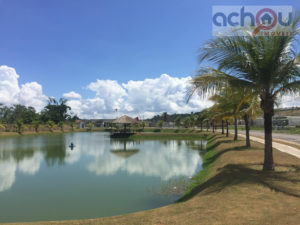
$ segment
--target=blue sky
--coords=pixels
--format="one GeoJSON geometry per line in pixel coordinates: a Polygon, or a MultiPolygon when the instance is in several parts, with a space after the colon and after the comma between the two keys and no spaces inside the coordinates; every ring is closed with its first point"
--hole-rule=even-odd
{"type": "Polygon", "coordinates": [[[0,41],[1,45],[0,58],[0,65],[6,65],[14,68],[20,76],[18,80],[20,84],[34,81],[42,85],[43,93],[47,96],[61,97],[63,93],[74,91],[81,94],[84,98],[92,97],[94,93],[85,87],[97,80],[115,80],[121,84],[132,80],[136,81],[148,78],[156,78],[163,74],[168,74],[173,77],[185,77],[194,73],[198,66],[197,57],[197,52],[200,46],[211,37],[211,17],[213,5],[291,5],[299,10],[300,3],[296,1],[208,1],[192,0],[182,1],[176,0],[110,0],[43,0],[0,0],[0,24],[1,30],[0,41]]]}

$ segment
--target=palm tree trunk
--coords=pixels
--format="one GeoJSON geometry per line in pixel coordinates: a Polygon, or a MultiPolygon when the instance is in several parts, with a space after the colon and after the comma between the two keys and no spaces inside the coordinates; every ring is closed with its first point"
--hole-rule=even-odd
{"type": "Polygon", "coordinates": [[[274,164],[272,148],[272,117],[274,113],[274,103],[272,99],[264,99],[263,101],[262,99],[261,105],[264,112],[264,124],[265,142],[264,157],[264,161],[263,170],[266,171],[273,171],[274,169],[274,164]]]}
{"type": "Polygon", "coordinates": [[[234,139],[235,141],[238,140],[238,134],[237,123],[237,119],[238,118],[234,117],[234,130],[235,128],[234,139]]]}
{"type": "Polygon", "coordinates": [[[207,132],[209,129],[209,122],[207,120],[207,132]]]}
{"type": "Polygon", "coordinates": [[[227,119],[226,121],[226,137],[230,136],[229,135],[229,124],[227,119]]]}
{"type": "Polygon", "coordinates": [[[215,128],[214,121],[212,121],[212,132],[215,133],[215,128]]]}
{"type": "Polygon", "coordinates": [[[250,137],[249,133],[250,129],[249,122],[249,117],[248,115],[244,115],[245,126],[246,134],[246,147],[250,147],[251,146],[250,143],[250,137]]]}
{"type": "Polygon", "coordinates": [[[222,120],[222,134],[224,134],[224,120],[222,120]]]}

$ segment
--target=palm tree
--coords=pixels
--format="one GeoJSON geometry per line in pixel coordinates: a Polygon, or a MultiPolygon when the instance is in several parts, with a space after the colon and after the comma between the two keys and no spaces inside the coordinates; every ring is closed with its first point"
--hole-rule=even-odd
{"type": "MultiPolygon", "coordinates": [[[[200,128],[202,132],[203,128],[203,124],[206,120],[206,124],[208,120],[207,120],[209,117],[209,111],[208,109],[204,109],[199,113],[198,118],[198,123],[200,123],[200,128]]],[[[208,129],[208,126],[207,127],[208,129]]]]}
{"type": "Polygon", "coordinates": [[[163,127],[163,122],[164,121],[160,120],[157,122],[157,126],[161,128],[163,127]]]}
{"type": "Polygon", "coordinates": [[[143,132],[146,125],[145,121],[143,121],[142,120],[141,125],[143,132]]]}
{"type": "Polygon", "coordinates": [[[6,129],[6,125],[4,123],[0,123],[0,129],[6,130],[4,129],[6,129]]]}
{"type": "MultiPolygon", "coordinates": [[[[87,125],[87,129],[88,131],[92,131],[92,130],[94,126],[95,125],[91,122],[90,121],[87,125]]],[[[112,124],[112,123],[111,122],[111,124],[112,124]]]]}
{"type": "Polygon", "coordinates": [[[21,134],[24,128],[24,123],[22,119],[18,119],[15,124],[16,130],[19,134],[21,134]]]}
{"type": "Polygon", "coordinates": [[[252,93],[247,89],[233,88],[223,88],[219,93],[212,96],[208,99],[213,100],[214,104],[212,107],[214,111],[218,113],[217,115],[223,122],[223,118],[233,117],[235,121],[235,136],[234,140],[238,139],[237,138],[237,126],[236,119],[242,117],[245,123],[246,137],[246,146],[250,148],[250,137],[249,133],[250,129],[249,120],[254,119],[257,115],[261,114],[259,103],[257,96],[252,93]]]}
{"type": "Polygon", "coordinates": [[[177,116],[175,120],[175,125],[179,128],[181,124],[181,120],[182,120],[181,116],[177,116]]]}
{"type": "Polygon", "coordinates": [[[246,89],[242,90],[238,90],[237,94],[242,97],[240,101],[240,103],[237,109],[237,110],[241,116],[244,120],[245,124],[246,138],[246,146],[249,147],[250,147],[250,127],[249,120],[251,119],[255,119],[257,116],[262,114],[262,112],[260,108],[260,103],[258,97],[254,95],[246,89]]]}
{"type": "MultiPolygon", "coordinates": [[[[213,111],[217,112],[217,116],[220,118],[224,117],[225,118],[232,119],[234,122],[234,141],[238,140],[238,138],[237,119],[239,115],[238,110],[237,111],[240,101],[238,100],[240,100],[238,96],[231,93],[233,93],[231,88],[225,88],[223,87],[219,92],[219,93],[212,96],[208,99],[215,103],[211,108],[213,111]]],[[[227,132],[227,137],[228,135],[228,130],[227,132]]]]}
{"type": "Polygon", "coordinates": [[[71,121],[70,126],[71,126],[71,130],[74,131],[75,123],[76,122],[71,121]]]}
{"type": "Polygon", "coordinates": [[[47,120],[47,125],[50,132],[53,132],[53,127],[54,129],[55,125],[54,121],[50,120],[48,122],[47,120]]]}
{"type": "Polygon", "coordinates": [[[208,67],[200,70],[198,75],[192,81],[193,88],[192,91],[198,90],[201,95],[206,95],[208,91],[218,90],[225,85],[236,86],[250,90],[260,98],[260,104],[264,117],[264,125],[265,141],[263,170],[274,170],[274,164],[272,148],[272,118],[274,114],[274,103],[279,96],[286,94],[294,93],[300,90],[300,81],[299,58],[296,58],[296,51],[294,43],[299,32],[299,16],[291,25],[291,32],[295,35],[287,36],[257,36],[243,35],[241,30],[236,36],[227,36],[217,37],[209,41],[201,50],[200,61],[207,61],[216,64],[217,68],[208,67]]]}
{"type": "Polygon", "coordinates": [[[63,133],[64,130],[64,122],[62,121],[61,120],[58,124],[58,125],[63,133]]]}
{"type": "Polygon", "coordinates": [[[32,123],[34,127],[36,133],[37,132],[38,134],[39,127],[41,122],[38,120],[34,120],[32,123]]]}

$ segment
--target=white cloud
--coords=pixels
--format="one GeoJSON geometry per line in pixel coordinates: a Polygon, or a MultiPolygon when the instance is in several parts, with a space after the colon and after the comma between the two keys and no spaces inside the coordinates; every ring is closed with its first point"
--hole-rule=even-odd
{"type": "Polygon", "coordinates": [[[81,95],[73,91],[66,93],[63,94],[64,99],[65,98],[72,99],[81,99],[81,95]]]}
{"type": "Polygon", "coordinates": [[[293,94],[285,95],[282,97],[280,102],[279,107],[289,107],[300,106],[300,93],[296,93],[298,94],[293,94]]]}
{"type": "Polygon", "coordinates": [[[42,110],[45,105],[45,102],[47,98],[42,92],[42,86],[36,82],[32,82],[30,83],[26,83],[22,85],[19,93],[18,100],[19,103],[26,106],[32,106],[38,110],[36,111],[38,111],[42,110]]]}
{"type": "Polygon", "coordinates": [[[95,82],[93,82],[89,84],[87,88],[92,91],[96,92],[96,98],[99,99],[103,99],[105,105],[103,109],[102,107],[102,112],[109,113],[110,113],[116,108],[121,108],[125,97],[127,96],[126,90],[120,85],[119,85],[117,81],[111,80],[98,80],[95,82]]]}
{"type": "Polygon", "coordinates": [[[7,104],[12,104],[17,103],[18,95],[18,94],[20,91],[19,87],[18,82],[19,75],[16,73],[15,69],[7,66],[0,66],[0,103],[7,104]]]}
{"type": "Polygon", "coordinates": [[[133,116],[141,116],[148,118],[163,112],[174,113],[188,113],[192,111],[199,111],[212,104],[206,100],[202,100],[197,96],[193,97],[188,104],[186,103],[187,97],[187,90],[191,77],[185,77],[181,78],[173,77],[163,73],[160,77],[152,79],[147,79],[139,81],[135,81],[131,80],[126,83],[120,84],[116,81],[110,80],[98,80],[89,84],[87,88],[95,93],[94,98],[84,99],[75,99],[68,102],[74,112],[83,118],[111,118],[116,116],[114,110],[118,108],[119,115],[126,114],[133,116]]]}
{"type": "Polygon", "coordinates": [[[47,98],[42,92],[42,86],[36,82],[33,82],[22,84],[20,89],[18,81],[19,76],[14,68],[6,66],[5,64],[0,67],[0,103],[7,105],[18,104],[29,106],[33,106],[39,112],[44,106],[47,98]]]}
{"type": "Polygon", "coordinates": [[[142,114],[144,112],[152,113],[155,114],[164,112],[173,113],[185,113],[193,111],[198,111],[211,104],[207,101],[201,101],[196,95],[188,104],[186,103],[187,97],[187,91],[191,77],[186,77],[182,78],[172,77],[166,74],[162,74],[159,78],[151,79],[146,79],[143,81],[130,81],[126,84],[123,84],[123,86],[128,92],[128,96],[127,103],[131,106],[134,113],[142,114]]]}
{"type": "MultiPolygon", "coordinates": [[[[81,118],[112,118],[116,117],[115,109],[118,109],[118,116],[125,114],[133,117],[137,116],[146,118],[150,118],[156,115],[167,111],[169,114],[178,113],[187,113],[199,111],[212,105],[210,101],[204,99],[200,99],[197,95],[191,98],[188,104],[186,103],[187,97],[187,90],[189,86],[189,82],[192,78],[190,76],[180,78],[171,76],[166,74],[163,74],[156,78],[140,80],[137,81],[131,80],[125,83],[119,83],[114,80],[102,80],[98,79],[94,82],[87,85],[87,89],[93,92],[94,96],[87,98],[82,98],[81,94],[72,91],[61,95],[69,100],[68,104],[73,109],[71,110],[81,118]]],[[[45,106],[47,97],[43,94],[41,85],[36,82],[27,83],[20,85],[18,81],[19,77],[14,68],[6,66],[0,66],[0,102],[7,105],[18,104],[35,107],[39,111],[45,106]]],[[[300,106],[300,94],[297,95],[285,95],[282,99],[280,107],[300,106]]]]}

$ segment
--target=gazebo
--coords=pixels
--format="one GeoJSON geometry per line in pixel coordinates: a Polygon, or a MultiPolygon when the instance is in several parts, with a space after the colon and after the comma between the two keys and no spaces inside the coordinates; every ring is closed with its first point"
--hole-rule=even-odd
{"type": "Polygon", "coordinates": [[[124,129],[119,131],[120,132],[116,132],[112,133],[111,137],[127,137],[133,134],[133,132],[130,132],[132,131],[126,129],[126,128],[128,125],[138,123],[136,122],[139,122],[134,119],[126,115],[124,115],[119,118],[113,121],[112,123],[117,124],[122,124],[124,125],[124,129]]]}

